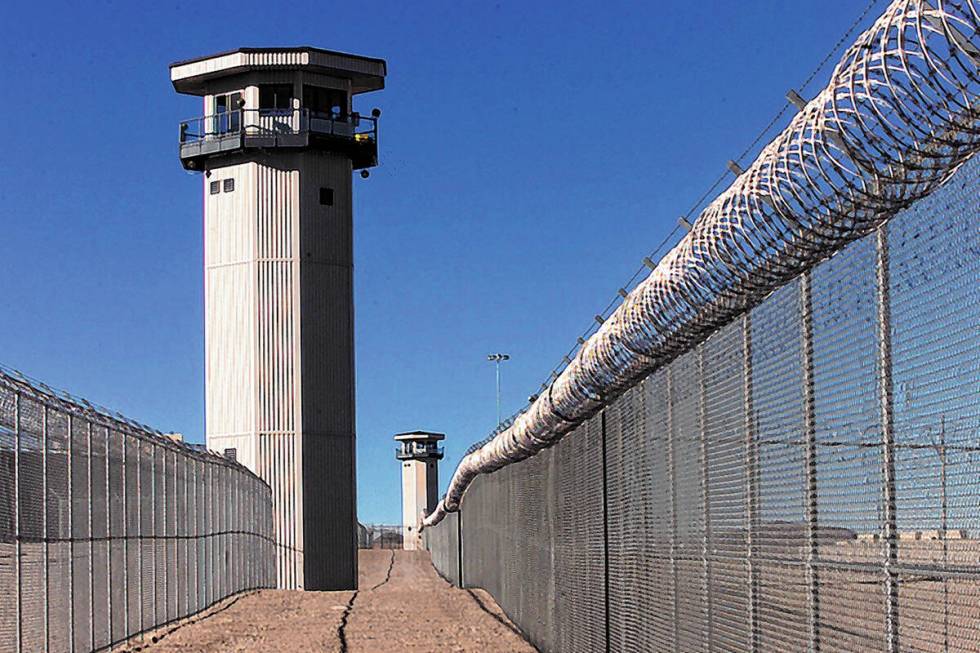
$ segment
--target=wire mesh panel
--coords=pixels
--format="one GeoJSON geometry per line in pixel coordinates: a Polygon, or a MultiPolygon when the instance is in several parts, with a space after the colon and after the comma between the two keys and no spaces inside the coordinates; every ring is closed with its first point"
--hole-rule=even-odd
{"type": "Polygon", "coordinates": [[[127,592],[128,574],[126,539],[125,463],[123,445],[123,433],[110,429],[107,433],[108,455],[109,523],[109,573],[111,581],[109,598],[110,608],[111,641],[116,642],[124,640],[127,636],[128,600],[127,592]]]}
{"type": "Polygon", "coordinates": [[[126,636],[131,636],[142,630],[142,607],[141,600],[143,588],[142,567],[141,525],[140,521],[141,511],[139,451],[139,441],[127,434],[123,434],[122,442],[125,471],[124,498],[125,510],[126,592],[126,636]]]}
{"type": "Polygon", "coordinates": [[[207,591],[214,602],[249,586],[270,587],[273,566],[271,496],[267,486],[251,472],[216,455],[170,441],[157,434],[17,374],[0,369],[0,593],[0,650],[16,653],[106,650],[134,635],[205,607],[199,598],[207,591]],[[209,531],[225,539],[220,586],[213,586],[219,575],[208,575],[212,562],[204,556],[203,534],[209,531]],[[203,502],[205,478],[220,478],[219,494],[210,506],[203,502]]]}
{"type": "Polygon", "coordinates": [[[67,415],[48,409],[46,419],[46,505],[46,537],[48,544],[46,581],[48,640],[49,650],[70,650],[71,624],[71,594],[63,589],[70,587],[71,573],[70,491],[69,449],[70,445],[69,421],[67,415]]]}
{"type": "Polygon", "coordinates": [[[756,436],[757,516],[753,534],[751,556],[758,582],[758,645],[760,651],[778,652],[808,650],[808,587],[805,569],[806,517],[806,479],[803,437],[803,381],[799,283],[793,283],[778,291],[751,313],[751,356],[749,360],[753,412],[750,421],[756,436]]]}
{"type": "Polygon", "coordinates": [[[153,623],[168,623],[168,584],[166,524],[167,510],[166,476],[165,469],[166,449],[160,444],[155,444],[152,448],[151,454],[152,468],[152,483],[151,490],[154,504],[152,512],[153,526],[152,537],[155,594],[153,623]]]}
{"type": "Polygon", "coordinates": [[[187,458],[177,457],[175,467],[176,491],[175,527],[176,608],[176,617],[185,617],[188,613],[187,597],[188,593],[188,585],[187,526],[188,508],[187,504],[188,490],[185,477],[187,458]]]}
{"type": "Polygon", "coordinates": [[[71,418],[71,503],[72,509],[71,520],[71,553],[72,561],[71,576],[74,647],[76,651],[93,650],[92,587],[92,549],[91,526],[92,502],[90,488],[89,423],[83,419],[71,418]]]}
{"type": "Polygon", "coordinates": [[[711,651],[744,651],[753,649],[753,598],[748,560],[749,508],[749,445],[746,439],[745,333],[743,323],[739,321],[726,327],[707,340],[700,351],[702,442],[704,461],[705,506],[709,528],[707,535],[707,585],[710,604],[709,638],[711,651]]]}
{"type": "Polygon", "coordinates": [[[163,544],[164,550],[166,609],[166,621],[172,621],[178,617],[177,604],[177,597],[179,589],[177,567],[177,545],[176,528],[178,504],[178,494],[176,484],[176,453],[168,447],[163,452],[163,470],[165,502],[163,544]]]}
{"type": "MultiPolygon", "coordinates": [[[[201,590],[203,550],[203,532],[202,523],[203,515],[201,498],[203,490],[202,462],[191,459],[188,472],[189,476],[188,498],[189,502],[188,514],[189,520],[189,558],[195,562],[189,568],[189,611],[192,615],[204,607],[201,590]]],[[[262,528],[262,521],[256,517],[254,528],[262,528]]],[[[257,515],[258,509],[253,505],[251,513],[257,515]]],[[[258,541],[252,545],[258,547],[258,541]]]]}
{"type": "Polygon", "coordinates": [[[888,225],[888,252],[896,459],[897,559],[899,566],[898,614],[899,636],[904,648],[927,651],[975,651],[980,649],[980,407],[978,384],[980,377],[980,233],[978,229],[980,160],[970,160],[939,192],[917,203],[888,225]]]}
{"type": "Polygon", "coordinates": [[[582,425],[575,437],[560,442],[553,450],[552,474],[556,504],[554,509],[553,558],[555,591],[554,608],[554,649],[571,653],[601,650],[606,638],[606,577],[603,468],[601,461],[603,454],[603,418],[600,414],[582,425]]]}
{"type": "MultiPolygon", "coordinates": [[[[0,386],[0,595],[6,597],[7,604],[16,599],[18,583],[16,540],[17,535],[16,520],[16,456],[17,438],[16,411],[17,395],[12,389],[0,386]]],[[[8,608],[0,611],[0,650],[14,650],[17,644],[18,632],[18,612],[8,608]]]]}
{"type": "Polygon", "coordinates": [[[674,515],[674,492],[668,456],[669,433],[667,420],[668,388],[666,370],[662,370],[629,391],[606,412],[607,461],[606,465],[609,579],[609,636],[612,650],[669,650],[675,638],[675,578],[673,561],[674,515]]]}
{"type": "Polygon", "coordinates": [[[507,526],[504,530],[500,550],[504,567],[500,592],[501,604],[522,627],[532,643],[541,648],[554,649],[556,637],[554,618],[555,588],[554,531],[557,526],[555,510],[555,493],[553,469],[554,448],[527,462],[520,475],[513,470],[504,477],[510,488],[513,509],[506,515],[507,526]]]}
{"type": "Polygon", "coordinates": [[[816,625],[822,650],[884,650],[886,639],[886,595],[883,572],[884,548],[873,536],[883,534],[884,510],[883,441],[880,414],[875,240],[871,237],[853,243],[812,272],[813,390],[813,417],[815,425],[817,521],[815,548],[821,565],[816,571],[819,613],[816,625]]]}
{"type": "Polygon", "coordinates": [[[156,516],[154,460],[155,446],[152,442],[140,441],[138,445],[140,494],[139,498],[140,512],[140,547],[139,556],[141,563],[141,612],[142,620],[141,629],[145,630],[158,623],[156,613],[157,589],[155,524],[156,516]]]}
{"type": "Polygon", "coordinates": [[[670,444],[675,472],[673,476],[676,513],[674,556],[676,591],[677,646],[683,651],[699,651],[706,649],[708,636],[706,627],[709,617],[709,604],[707,592],[709,565],[705,552],[707,534],[706,527],[704,480],[704,460],[702,446],[702,430],[700,412],[700,387],[699,352],[689,352],[670,365],[668,380],[669,393],[668,416],[670,431],[670,444]]]}
{"type": "Polygon", "coordinates": [[[88,476],[91,495],[90,525],[92,541],[90,549],[90,576],[92,585],[91,604],[93,643],[94,648],[102,648],[110,645],[110,602],[111,570],[109,569],[108,532],[109,509],[108,502],[108,478],[107,441],[105,429],[89,424],[88,430],[89,452],[90,450],[88,476]]]}
{"type": "Polygon", "coordinates": [[[428,529],[423,534],[426,539],[427,549],[431,552],[433,565],[440,574],[451,583],[457,586],[461,586],[459,548],[459,527],[460,513],[455,513],[434,528],[428,529]]]}
{"type": "Polygon", "coordinates": [[[44,409],[40,402],[28,397],[20,397],[17,405],[18,441],[18,468],[17,481],[19,492],[18,525],[20,551],[19,570],[20,648],[24,651],[43,651],[46,633],[45,608],[46,578],[46,565],[44,539],[44,466],[43,455],[44,409]]]}

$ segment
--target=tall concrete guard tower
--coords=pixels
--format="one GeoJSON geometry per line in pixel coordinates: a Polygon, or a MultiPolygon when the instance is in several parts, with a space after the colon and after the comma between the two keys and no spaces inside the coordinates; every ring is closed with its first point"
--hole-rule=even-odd
{"type": "Polygon", "coordinates": [[[352,172],[377,165],[377,109],[369,117],[353,112],[352,96],[383,88],[387,65],[381,60],[307,47],[243,49],[176,63],[169,70],[176,92],[203,97],[203,115],[180,124],[180,159],[184,167],[203,174],[205,263],[206,429],[208,447],[236,458],[270,483],[274,493],[279,587],[318,590],[353,589],[356,585],[355,435],[352,270],[352,172]]]}
{"type": "Polygon", "coordinates": [[[444,457],[444,449],[438,445],[445,438],[445,434],[422,431],[413,431],[395,435],[394,439],[399,443],[396,449],[396,458],[402,462],[403,541],[403,549],[408,550],[422,549],[419,534],[419,526],[423,517],[435,509],[439,499],[438,492],[438,461],[444,457]]]}

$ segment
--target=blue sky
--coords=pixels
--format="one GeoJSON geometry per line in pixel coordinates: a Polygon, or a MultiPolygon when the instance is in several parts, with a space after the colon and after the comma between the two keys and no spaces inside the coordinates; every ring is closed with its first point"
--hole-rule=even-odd
{"type": "MultiPolygon", "coordinates": [[[[182,171],[176,156],[177,124],[200,111],[198,100],[174,94],[166,68],[172,61],[243,46],[306,44],[385,58],[389,67],[388,89],[360,99],[359,109],[382,108],[381,164],[367,181],[355,177],[355,241],[359,496],[360,520],[394,522],[400,517],[398,473],[391,435],[408,429],[423,428],[447,432],[443,486],[465,448],[495,426],[494,371],[485,354],[502,350],[513,357],[503,368],[503,412],[516,411],[650,251],[784,104],[784,92],[802,82],[866,6],[863,0],[764,1],[681,3],[384,3],[259,3],[246,0],[232,3],[17,3],[7,8],[0,30],[0,98],[5,124],[0,164],[0,362],[160,428],[203,441],[203,322],[200,178],[182,171]]],[[[805,90],[808,98],[829,75],[828,67],[805,90]]],[[[861,24],[866,26],[885,4],[882,0],[861,24]]]]}

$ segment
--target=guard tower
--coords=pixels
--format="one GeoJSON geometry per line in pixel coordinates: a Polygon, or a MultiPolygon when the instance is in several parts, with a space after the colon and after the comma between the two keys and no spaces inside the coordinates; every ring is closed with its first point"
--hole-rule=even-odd
{"type": "Polygon", "coordinates": [[[204,204],[206,382],[206,431],[208,447],[233,457],[270,483],[274,494],[279,587],[315,590],[351,589],[357,587],[352,266],[352,172],[377,165],[379,110],[366,117],[352,110],[352,97],[383,88],[387,64],[382,60],[305,47],[291,48],[246,48],[173,64],[169,71],[176,92],[203,97],[203,115],[179,124],[179,157],[184,168],[202,173],[204,204]]]}
{"type": "Polygon", "coordinates": [[[413,431],[395,435],[394,439],[399,443],[396,449],[396,458],[402,462],[403,542],[403,548],[408,551],[422,548],[419,532],[419,527],[424,516],[434,510],[438,502],[438,461],[444,457],[444,449],[438,445],[445,438],[445,434],[422,431],[413,431]]]}

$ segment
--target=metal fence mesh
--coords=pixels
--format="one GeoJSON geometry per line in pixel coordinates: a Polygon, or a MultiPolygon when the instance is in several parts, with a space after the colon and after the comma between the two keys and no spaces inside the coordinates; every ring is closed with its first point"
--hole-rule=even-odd
{"type": "Polygon", "coordinates": [[[402,525],[380,524],[364,524],[358,523],[358,549],[403,549],[404,537],[402,525]]]}
{"type": "Polygon", "coordinates": [[[18,653],[101,650],[128,639],[141,632],[197,612],[219,600],[246,589],[275,586],[270,489],[247,469],[206,451],[185,445],[20,376],[0,369],[0,596],[0,650],[18,653]]]}
{"type": "Polygon", "coordinates": [[[435,565],[450,581],[487,589],[534,644],[546,651],[975,651],[980,649],[980,480],[980,200],[980,160],[970,160],[937,192],[911,205],[883,227],[774,292],[764,302],[645,379],[554,446],[529,459],[474,479],[456,521],[448,518],[424,532],[435,565]]]}

